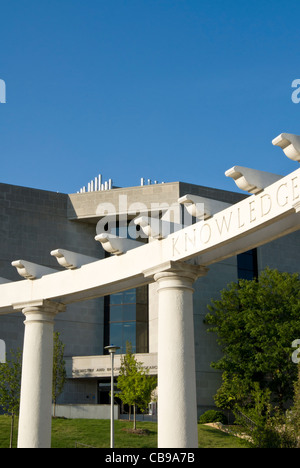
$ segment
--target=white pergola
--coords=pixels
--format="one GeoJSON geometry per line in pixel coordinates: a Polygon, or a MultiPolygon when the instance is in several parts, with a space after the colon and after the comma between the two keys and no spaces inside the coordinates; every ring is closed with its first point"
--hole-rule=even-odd
{"type": "MultiPolygon", "coordinates": [[[[48,448],[51,444],[51,398],[53,355],[53,328],[55,316],[63,312],[69,304],[107,295],[154,282],[158,282],[158,399],[158,448],[194,448],[198,446],[193,310],[193,282],[207,273],[209,265],[256,247],[300,229],[300,168],[285,177],[236,166],[226,172],[227,177],[232,177],[237,185],[252,195],[241,202],[223,209],[220,203],[206,200],[202,209],[203,199],[188,194],[179,200],[194,216],[198,217],[198,222],[168,235],[164,235],[164,226],[151,218],[139,217],[134,221],[154,240],[146,245],[102,233],[95,237],[112,256],[103,260],[99,260],[61,249],[50,252],[66,270],[58,272],[20,259],[11,263],[25,280],[16,282],[0,281],[0,315],[22,311],[25,317],[25,328],[18,444],[18,448],[48,448]]],[[[274,145],[280,146],[291,159],[300,162],[300,137],[288,134],[282,134],[273,141],[274,145]]]]}

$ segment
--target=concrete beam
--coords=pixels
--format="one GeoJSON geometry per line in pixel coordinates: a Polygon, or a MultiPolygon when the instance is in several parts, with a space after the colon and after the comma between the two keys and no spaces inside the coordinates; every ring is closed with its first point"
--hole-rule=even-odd
{"type": "Polygon", "coordinates": [[[145,235],[150,238],[159,240],[165,238],[169,235],[182,229],[182,225],[175,223],[170,222],[157,218],[144,216],[140,216],[134,220],[134,224],[141,227],[142,230],[145,235]]]}
{"type": "Polygon", "coordinates": [[[300,162],[300,136],[287,133],[282,133],[274,139],[272,141],[273,146],[277,146],[281,147],[287,157],[294,161],[300,162]]]}
{"type": "Polygon", "coordinates": [[[96,236],[95,239],[96,241],[100,242],[105,251],[114,255],[121,255],[140,246],[142,244],[134,240],[125,238],[121,238],[112,234],[108,233],[103,233],[96,236]]]}
{"type": "Polygon", "coordinates": [[[92,299],[154,282],[152,277],[145,278],[143,272],[154,268],[166,262],[186,261],[199,256],[199,264],[206,266],[277,239],[300,229],[300,168],[265,189],[262,193],[248,197],[244,200],[218,213],[211,218],[196,223],[170,235],[165,239],[154,241],[129,250],[123,255],[117,255],[85,265],[76,270],[67,270],[44,276],[32,282],[16,282],[0,285],[0,315],[14,312],[12,305],[17,302],[25,303],[29,301],[47,299],[61,302],[65,304],[92,299]]]}
{"type": "Polygon", "coordinates": [[[98,258],[91,257],[76,253],[75,252],[63,249],[57,249],[52,251],[51,252],[51,256],[55,257],[59,264],[67,269],[76,269],[86,264],[92,263],[99,260],[98,258]]]}
{"type": "Polygon", "coordinates": [[[57,270],[46,267],[33,263],[23,260],[12,261],[11,265],[16,268],[19,275],[26,279],[34,280],[50,274],[58,272],[57,271],[57,270]]]}
{"type": "Polygon", "coordinates": [[[184,206],[187,210],[190,215],[201,220],[202,219],[207,219],[217,213],[230,206],[230,204],[219,201],[206,198],[195,195],[187,194],[182,197],[178,199],[178,203],[184,206]]]}
{"type": "Polygon", "coordinates": [[[274,174],[245,167],[239,166],[235,166],[225,172],[225,175],[232,178],[240,189],[252,194],[256,194],[262,191],[267,187],[281,179],[284,176],[274,174]]]}

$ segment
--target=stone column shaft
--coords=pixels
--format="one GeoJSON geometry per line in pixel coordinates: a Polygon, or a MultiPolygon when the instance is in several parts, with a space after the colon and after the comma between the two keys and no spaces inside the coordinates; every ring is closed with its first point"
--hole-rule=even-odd
{"type": "MultiPolygon", "coordinates": [[[[18,448],[51,448],[52,394],[53,354],[53,341],[54,319],[55,315],[64,310],[64,306],[60,304],[45,301],[42,303],[37,303],[25,305],[21,308],[26,318],[24,340],[21,391],[18,442],[18,448]]],[[[19,305],[14,308],[20,308],[19,305]]]]}
{"type": "Polygon", "coordinates": [[[158,285],[159,304],[158,321],[158,448],[198,448],[196,387],[195,356],[193,305],[193,284],[197,277],[206,274],[206,268],[183,263],[176,263],[171,269],[155,274],[154,278],[158,285]]]}

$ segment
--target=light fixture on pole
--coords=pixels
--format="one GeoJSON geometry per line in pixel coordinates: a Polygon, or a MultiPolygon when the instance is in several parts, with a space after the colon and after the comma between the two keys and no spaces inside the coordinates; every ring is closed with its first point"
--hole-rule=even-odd
{"type": "Polygon", "coordinates": [[[121,348],[113,345],[109,345],[111,346],[107,346],[103,349],[107,349],[111,356],[111,427],[110,440],[110,444],[111,448],[114,448],[114,355],[118,349],[120,349],[121,348]]]}

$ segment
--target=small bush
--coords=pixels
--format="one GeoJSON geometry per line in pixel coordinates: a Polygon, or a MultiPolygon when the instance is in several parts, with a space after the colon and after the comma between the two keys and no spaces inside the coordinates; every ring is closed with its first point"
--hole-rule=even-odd
{"type": "Polygon", "coordinates": [[[212,423],[219,422],[223,424],[227,424],[227,418],[222,412],[214,410],[209,410],[200,416],[199,421],[200,424],[212,423]]]}

